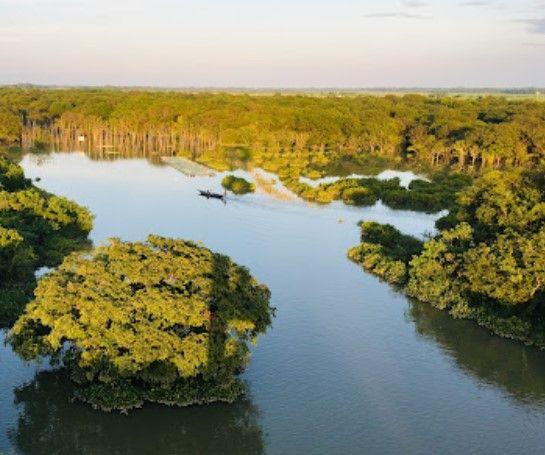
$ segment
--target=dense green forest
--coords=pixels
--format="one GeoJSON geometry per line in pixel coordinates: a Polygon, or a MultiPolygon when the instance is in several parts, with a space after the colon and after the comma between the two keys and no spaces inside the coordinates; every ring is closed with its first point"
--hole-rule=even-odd
{"type": "Polygon", "coordinates": [[[413,167],[451,166],[462,169],[475,170],[532,164],[542,158],[545,147],[545,103],[530,100],[514,101],[499,97],[478,97],[474,98],[413,95],[359,96],[245,95],[89,89],[52,90],[27,88],[1,88],[0,93],[0,143],[8,146],[72,148],[76,145],[87,150],[169,154],[182,153],[212,161],[222,154],[242,160],[249,160],[274,172],[282,171],[311,176],[347,172],[369,162],[370,158],[409,163],[413,167]]]}
{"type": "Polygon", "coordinates": [[[11,323],[21,312],[25,304],[31,297],[36,284],[35,271],[41,267],[53,267],[59,264],[66,255],[75,250],[83,249],[89,246],[87,236],[92,227],[92,216],[86,209],[62,197],[55,196],[37,188],[26,178],[20,166],[0,156],[0,326],[11,323]]]}

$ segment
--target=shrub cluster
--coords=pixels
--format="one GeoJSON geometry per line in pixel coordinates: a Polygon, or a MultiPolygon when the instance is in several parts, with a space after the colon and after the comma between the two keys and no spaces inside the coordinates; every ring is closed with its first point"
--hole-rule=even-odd
{"type": "Polygon", "coordinates": [[[406,188],[400,185],[399,177],[383,181],[377,178],[353,178],[341,179],[331,183],[320,184],[316,187],[300,182],[298,177],[282,174],[280,176],[284,184],[295,193],[306,200],[325,204],[337,200],[343,200],[346,204],[361,206],[372,206],[380,199],[385,205],[394,209],[400,209],[431,213],[435,213],[444,209],[451,209],[454,205],[456,193],[471,184],[472,178],[464,174],[441,172],[433,175],[431,181],[415,180],[406,188]]]}
{"type": "Polygon", "coordinates": [[[408,276],[408,263],[412,257],[420,253],[422,249],[422,242],[410,236],[401,233],[391,225],[384,225],[374,222],[360,222],[362,243],[352,248],[348,251],[349,258],[360,265],[366,270],[393,284],[399,285],[406,283],[408,276]]]}
{"type": "Polygon", "coordinates": [[[224,188],[234,193],[234,194],[241,195],[253,192],[255,191],[254,185],[243,178],[232,175],[228,175],[223,178],[221,183],[224,188]]]}

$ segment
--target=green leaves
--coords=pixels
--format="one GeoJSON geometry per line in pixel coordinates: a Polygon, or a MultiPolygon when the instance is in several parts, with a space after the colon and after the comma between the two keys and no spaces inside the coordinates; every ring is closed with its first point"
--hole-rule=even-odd
{"type": "Polygon", "coordinates": [[[49,194],[33,186],[30,180],[26,179],[20,166],[0,157],[0,325],[8,324],[16,319],[20,313],[25,302],[30,299],[35,283],[34,273],[37,268],[44,266],[52,267],[58,265],[67,254],[75,250],[87,248],[88,244],[87,236],[92,227],[92,216],[86,209],[66,199],[49,194]]]}
{"type": "Polygon", "coordinates": [[[0,156],[0,190],[10,191],[8,192],[25,189],[31,187],[31,181],[25,178],[24,173],[22,168],[4,157],[0,156]]]}
{"type": "Polygon", "coordinates": [[[249,193],[254,192],[255,188],[254,185],[243,178],[232,175],[228,175],[223,178],[221,183],[224,188],[234,193],[235,194],[240,195],[249,193]]]}
{"type": "Polygon", "coordinates": [[[465,300],[487,299],[488,305],[527,306],[544,290],[545,278],[545,220],[544,211],[545,189],[541,183],[542,178],[539,173],[517,170],[503,172],[493,171],[485,174],[470,187],[459,194],[456,218],[461,222],[456,228],[446,231],[438,238],[427,243],[423,255],[412,263],[411,280],[408,291],[416,296],[418,289],[419,298],[442,307],[452,306],[449,300],[457,301],[456,292],[465,300]],[[451,289],[454,285],[456,289],[452,295],[451,289]]]}
{"type": "Polygon", "coordinates": [[[348,257],[355,262],[359,263],[363,268],[392,284],[400,285],[406,283],[408,276],[408,264],[412,257],[420,253],[422,249],[422,242],[410,236],[401,234],[397,229],[390,225],[384,225],[374,222],[362,222],[360,225],[362,233],[362,243],[348,251],[348,257]]]}
{"type": "Polygon", "coordinates": [[[545,285],[545,228],[535,234],[531,234],[523,236],[512,233],[498,236],[496,240],[490,244],[482,243],[472,249],[468,250],[464,257],[465,265],[465,275],[473,292],[478,292],[498,301],[500,304],[511,305],[523,304],[532,300],[538,292],[542,292],[545,285]]]}
{"type": "MultiPolygon", "coordinates": [[[[247,341],[264,332],[271,322],[273,311],[269,305],[270,294],[267,288],[257,283],[246,269],[231,262],[227,257],[216,254],[191,242],[149,236],[147,243],[126,243],[116,239],[88,254],[72,254],[52,273],[40,280],[33,300],[13,327],[9,338],[20,353],[32,358],[44,353],[61,353],[66,349],[65,363],[84,387],[93,386],[85,395],[87,400],[106,409],[133,407],[140,400],[125,402],[121,393],[117,404],[101,405],[105,398],[95,395],[109,383],[129,384],[127,390],[140,390],[140,399],[154,401],[148,394],[151,387],[179,387],[190,379],[195,386],[206,383],[213,391],[224,382],[234,385],[236,373],[243,369],[247,361],[247,341]]],[[[197,399],[213,401],[222,397],[207,396],[201,389],[197,399]]],[[[186,404],[188,397],[180,397],[179,404],[186,404]]]]}
{"type": "Polygon", "coordinates": [[[521,166],[529,168],[543,157],[545,104],[528,100],[515,102],[502,97],[484,97],[392,96],[349,95],[343,96],[243,95],[100,89],[94,90],[71,89],[59,90],[0,88],[0,145],[21,145],[23,136],[35,146],[51,144],[58,133],[76,140],[74,132],[85,132],[87,142],[92,149],[100,150],[104,140],[121,152],[175,152],[217,163],[226,149],[250,150],[243,162],[251,155],[251,161],[268,169],[289,167],[303,175],[335,171],[335,175],[348,175],[372,157],[396,163],[406,160],[421,168],[435,167],[477,170],[521,166]]]}
{"type": "Polygon", "coordinates": [[[545,220],[545,210],[544,191],[539,181],[539,176],[522,170],[514,170],[512,171],[492,171],[485,174],[465,191],[461,192],[458,199],[459,208],[458,219],[469,222],[474,227],[477,237],[487,239],[498,233],[502,233],[508,230],[522,231],[539,229],[545,220]]]}
{"type": "Polygon", "coordinates": [[[457,305],[462,305],[466,303],[467,284],[463,277],[463,267],[462,258],[463,254],[472,243],[472,227],[466,223],[462,223],[452,230],[444,231],[440,236],[425,243],[422,254],[414,258],[410,263],[410,270],[409,279],[406,290],[408,294],[422,301],[432,304],[438,308],[443,309],[451,308],[457,305]]]}
{"type": "Polygon", "coordinates": [[[531,171],[492,171],[482,176],[471,186],[459,192],[456,209],[439,223],[444,229],[440,234],[424,243],[422,252],[410,260],[402,256],[406,248],[403,237],[390,226],[381,226],[374,223],[362,223],[362,245],[349,250],[349,256],[368,270],[392,283],[406,283],[405,291],[412,297],[449,312],[454,317],[472,319],[499,335],[519,340],[545,348],[544,300],[545,292],[545,190],[542,167],[531,171]]]}
{"type": "Polygon", "coordinates": [[[0,102],[0,145],[11,145],[19,143],[21,138],[22,126],[19,117],[13,112],[9,109],[3,107],[0,102]]]}

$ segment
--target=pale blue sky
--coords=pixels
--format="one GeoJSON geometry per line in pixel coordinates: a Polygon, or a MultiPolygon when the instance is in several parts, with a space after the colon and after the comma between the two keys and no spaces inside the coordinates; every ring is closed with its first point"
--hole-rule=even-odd
{"type": "Polygon", "coordinates": [[[214,0],[0,0],[0,84],[24,82],[65,85],[122,85],[248,87],[296,87],[533,86],[545,86],[545,0],[278,0],[274,1],[248,0],[218,1],[214,0]]]}

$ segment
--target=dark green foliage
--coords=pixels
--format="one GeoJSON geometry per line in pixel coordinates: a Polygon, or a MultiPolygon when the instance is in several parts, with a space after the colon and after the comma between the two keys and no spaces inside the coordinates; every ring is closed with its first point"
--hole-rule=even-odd
{"type": "Polygon", "coordinates": [[[433,176],[432,181],[415,180],[410,183],[408,190],[404,188],[398,188],[385,191],[382,197],[382,201],[391,208],[421,211],[428,213],[434,213],[444,209],[450,209],[454,206],[456,193],[472,183],[471,176],[454,173],[446,173],[442,172],[433,176]]]}
{"type": "Polygon", "coordinates": [[[13,106],[5,105],[0,101],[0,146],[7,146],[20,145],[22,129],[21,119],[19,117],[13,109],[13,106]]]}
{"type": "Polygon", "coordinates": [[[391,225],[384,225],[374,222],[362,222],[360,225],[362,232],[361,239],[363,243],[349,250],[348,254],[349,258],[361,265],[362,267],[390,283],[395,284],[402,284],[406,282],[407,278],[407,266],[412,257],[420,253],[422,249],[422,242],[411,236],[405,235],[401,233],[391,225]]]}
{"type": "Polygon", "coordinates": [[[348,256],[351,260],[361,265],[366,270],[392,284],[402,284],[406,282],[407,278],[407,265],[402,261],[391,258],[382,246],[370,243],[362,243],[348,250],[348,256]]]}
{"type": "Polygon", "coordinates": [[[176,406],[180,407],[207,404],[220,402],[232,403],[246,391],[244,383],[233,376],[228,382],[222,382],[218,380],[205,380],[201,378],[178,379],[172,383],[167,385],[163,384],[155,385],[150,384],[135,386],[132,380],[121,380],[110,383],[97,382],[90,384],[80,384],[74,392],[74,397],[98,410],[109,412],[114,411],[126,412],[131,409],[140,408],[147,402],[157,403],[168,406],[176,406]]]}
{"type": "Polygon", "coordinates": [[[369,188],[361,186],[363,187],[351,187],[346,189],[342,191],[342,199],[345,203],[350,205],[365,206],[370,206],[375,204],[377,200],[376,196],[369,188]]]}
{"type": "Polygon", "coordinates": [[[445,309],[457,304],[458,313],[464,309],[467,301],[463,293],[464,281],[462,277],[463,267],[461,262],[464,253],[472,244],[472,228],[466,222],[451,230],[443,231],[440,236],[425,243],[423,252],[410,263],[410,280],[407,287],[407,293],[422,301],[430,303],[441,309],[445,309]]]}
{"type": "Polygon", "coordinates": [[[36,280],[34,274],[29,273],[26,278],[19,280],[11,279],[3,282],[0,286],[0,327],[11,325],[23,311],[26,304],[31,298],[36,285],[36,280]]]}
{"type": "MultiPolygon", "coordinates": [[[[454,317],[471,319],[499,335],[545,348],[545,200],[544,169],[531,170],[493,171],[485,174],[473,184],[460,192],[451,214],[438,222],[444,229],[434,238],[425,243],[422,252],[408,263],[407,293],[417,299],[449,312],[454,317]]],[[[351,254],[369,270],[380,276],[384,276],[385,266],[375,267],[377,254],[383,262],[395,260],[396,253],[382,246],[391,228],[380,229],[373,227],[378,233],[377,239],[371,231],[373,251],[368,246],[351,254]]],[[[399,243],[402,256],[405,248],[401,238],[399,243]]]]}
{"type": "Polygon", "coordinates": [[[391,225],[372,222],[360,222],[361,232],[361,238],[362,242],[377,244],[383,246],[388,256],[393,259],[400,260],[404,262],[409,262],[412,257],[421,253],[423,245],[421,241],[411,236],[403,234],[391,225]]]}
{"type": "Polygon", "coordinates": [[[249,356],[248,343],[264,332],[271,323],[273,310],[269,305],[270,291],[254,280],[247,269],[234,264],[230,259],[190,242],[150,236],[146,243],[125,243],[116,239],[90,253],[73,254],[67,257],[58,269],[40,280],[33,299],[10,333],[10,340],[18,353],[28,359],[52,355],[68,369],[72,380],[78,385],[76,397],[98,409],[126,411],[141,406],[147,401],[180,406],[221,401],[232,402],[244,391],[243,385],[237,376],[246,366],[249,356]]]}
{"type": "Polygon", "coordinates": [[[415,180],[410,184],[408,189],[401,186],[399,178],[384,180],[376,178],[355,178],[341,179],[335,182],[322,184],[316,187],[297,181],[290,177],[286,178],[281,174],[285,185],[305,200],[322,203],[328,203],[339,198],[349,205],[367,206],[374,205],[379,199],[387,206],[392,208],[433,213],[446,209],[451,209],[455,206],[456,198],[456,193],[470,184],[472,179],[469,175],[442,172],[433,176],[432,181],[415,180]]]}
{"type": "Polygon", "coordinates": [[[254,185],[243,178],[232,175],[228,175],[223,178],[221,183],[224,188],[234,193],[234,194],[241,195],[249,193],[254,192],[254,185]]]}
{"type": "Polygon", "coordinates": [[[42,266],[53,267],[59,264],[65,255],[75,250],[86,248],[89,244],[87,236],[92,226],[92,218],[87,210],[66,199],[49,194],[35,187],[24,176],[23,170],[17,165],[0,156],[0,181],[3,185],[0,189],[0,326],[12,323],[21,312],[24,305],[31,297],[35,284],[35,271],[42,266]]]}
{"type": "Polygon", "coordinates": [[[435,222],[435,226],[439,231],[451,229],[455,227],[458,223],[459,222],[457,214],[454,210],[452,210],[446,215],[440,218],[435,222]]]}
{"type": "Polygon", "coordinates": [[[36,256],[31,246],[25,243],[23,236],[17,230],[4,228],[0,225],[0,277],[11,277],[15,279],[20,279],[25,277],[27,270],[32,269],[37,260],[36,256]]]}
{"type": "Polygon", "coordinates": [[[9,160],[0,155],[0,190],[4,190],[10,192],[25,189],[31,187],[31,181],[25,178],[22,168],[9,160]]]}

